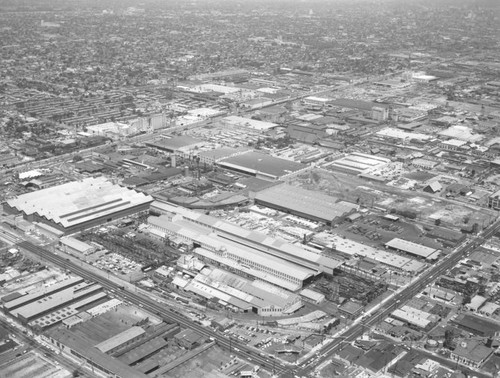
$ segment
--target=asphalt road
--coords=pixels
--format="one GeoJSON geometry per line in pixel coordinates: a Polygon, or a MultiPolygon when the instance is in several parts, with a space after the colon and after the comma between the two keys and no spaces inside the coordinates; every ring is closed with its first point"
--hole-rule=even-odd
{"type": "Polygon", "coordinates": [[[316,356],[312,356],[301,363],[300,367],[297,368],[296,373],[299,376],[309,377],[314,368],[329,359],[337,352],[342,349],[343,344],[347,342],[352,342],[360,336],[368,329],[382,321],[404,302],[410,299],[419,293],[429,284],[449,269],[453,267],[464,257],[496,233],[500,228],[500,221],[496,221],[477,236],[461,245],[455,252],[445,257],[437,264],[425,272],[412,283],[383,304],[380,308],[370,315],[355,323],[349,328],[337,337],[334,341],[320,349],[316,356]]]}

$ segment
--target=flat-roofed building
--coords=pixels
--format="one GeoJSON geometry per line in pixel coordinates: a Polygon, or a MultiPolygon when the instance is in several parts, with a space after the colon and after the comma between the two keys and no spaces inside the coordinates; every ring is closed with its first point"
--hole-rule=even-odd
{"type": "Polygon", "coordinates": [[[240,148],[223,147],[221,148],[213,149],[200,152],[198,155],[201,164],[206,164],[212,166],[224,159],[243,154],[251,150],[252,149],[244,147],[240,148]]]}
{"type": "Polygon", "coordinates": [[[204,146],[207,143],[202,140],[185,135],[181,136],[175,137],[165,137],[159,140],[151,142],[145,142],[146,146],[158,149],[159,150],[171,153],[184,155],[183,154],[200,147],[204,146]]]}
{"type": "Polygon", "coordinates": [[[488,197],[488,207],[493,209],[498,210],[500,209],[500,190],[499,190],[495,192],[488,197]]]}
{"type": "Polygon", "coordinates": [[[386,248],[390,248],[407,253],[414,256],[429,260],[433,260],[437,259],[440,252],[440,250],[433,248],[425,246],[402,239],[398,238],[394,238],[385,244],[386,248]]]}
{"type": "Polygon", "coordinates": [[[457,315],[451,319],[451,323],[468,332],[481,337],[491,337],[500,335],[500,324],[496,321],[490,320],[483,317],[478,316],[470,314],[466,314],[462,313],[457,315]]]}
{"type": "Polygon", "coordinates": [[[18,318],[23,323],[27,323],[31,321],[44,316],[59,309],[69,305],[77,301],[102,291],[102,287],[97,284],[90,284],[83,282],[74,286],[41,298],[36,301],[10,311],[11,315],[18,318]]]}
{"type": "Polygon", "coordinates": [[[467,146],[467,141],[456,139],[449,139],[451,140],[442,141],[441,144],[441,148],[451,151],[456,151],[462,149],[467,146]]]}
{"type": "Polygon", "coordinates": [[[419,328],[425,329],[430,325],[437,321],[437,317],[431,314],[414,308],[406,305],[396,310],[390,315],[394,318],[405,322],[419,328]]]}
{"type": "Polygon", "coordinates": [[[313,237],[313,241],[321,245],[331,248],[339,253],[354,257],[362,257],[371,259],[389,267],[393,270],[412,275],[420,273],[427,265],[423,262],[419,261],[403,256],[383,250],[377,249],[368,245],[363,244],[347,239],[345,239],[337,235],[333,235],[322,233],[318,233],[313,237]]]}
{"type": "Polygon", "coordinates": [[[455,361],[464,365],[473,367],[474,368],[480,368],[486,360],[494,351],[492,348],[489,348],[481,342],[477,340],[472,339],[472,340],[463,341],[459,343],[451,353],[450,358],[455,361]]]}
{"type": "Polygon", "coordinates": [[[96,370],[96,373],[104,376],[126,378],[148,378],[148,376],[123,362],[119,360],[101,352],[90,343],[88,338],[83,336],[64,327],[59,327],[49,330],[48,336],[42,336],[46,342],[51,344],[62,353],[67,355],[74,359],[76,358],[80,363],[85,364],[91,368],[96,370]]]}
{"type": "Polygon", "coordinates": [[[49,286],[29,293],[21,296],[21,295],[14,297],[9,300],[5,297],[1,299],[4,301],[3,307],[5,311],[9,312],[14,310],[25,305],[35,302],[41,298],[51,295],[81,283],[84,281],[82,277],[72,276],[69,278],[61,281],[49,286]]]}
{"type": "Polygon", "coordinates": [[[140,212],[147,211],[153,199],[151,196],[113,184],[104,177],[86,178],[80,181],[75,181],[49,188],[30,193],[23,194],[7,201],[4,205],[4,210],[11,213],[22,213],[24,218],[29,221],[45,223],[67,234],[72,233],[140,212]]]}
{"type": "Polygon", "coordinates": [[[97,293],[85,298],[78,301],[70,305],[60,308],[30,322],[27,324],[31,327],[39,327],[42,329],[49,327],[61,322],[70,317],[77,315],[82,307],[87,306],[102,300],[108,295],[104,292],[97,292],[97,293]]]}
{"type": "Polygon", "coordinates": [[[294,312],[301,308],[303,304],[299,296],[286,290],[281,289],[272,284],[257,280],[252,281],[235,274],[231,273],[216,268],[211,270],[207,269],[197,275],[184,289],[192,292],[208,299],[217,299],[222,303],[243,312],[253,312],[263,316],[283,316],[294,312]]]}
{"type": "Polygon", "coordinates": [[[219,167],[257,177],[265,180],[272,181],[282,180],[304,172],[311,168],[310,166],[300,163],[271,156],[267,154],[259,152],[249,151],[249,152],[221,160],[217,164],[219,167]]]}
{"type": "Polygon", "coordinates": [[[261,121],[249,118],[242,117],[236,116],[229,116],[222,119],[221,122],[222,125],[228,127],[233,128],[235,127],[255,130],[263,132],[277,127],[278,124],[270,122],[261,121]]]}
{"type": "Polygon", "coordinates": [[[74,252],[79,253],[84,255],[88,255],[94,253],[97,248],[95,245],[90,245],[73,237],[67,236],[68,237],[63,237],[59,239],[59,244],[65,252],[74,253],[74,252]]]}
{"type": "Polygon", "coordinates": [[[128,345],[144,336],[145,332],[143,328],[138,326],[132,326],[124,331],[94,346],[103,353],[107,354],[111,354],[115,351],[127,345],[128,345]]]}
{"type": "Polygon", "coordinates": [[[283,240],[271,237],[263,233],[246,229],[226,221],[184,208],[165,203],[162,206],[162,217],[148,217],[148,222],[151,226],[164,233],[169,233],[172,235],[177,232],[187,237],[189,233],[194,231],[208,236],[211,232],[227,243],[231,242],[237,245],[243,246],[280,258],[313,271],[318,271],[332,274],[334,269],[338,268],[342,263],[341,261],[322,254],[313,252],[296,244],[290,244],[283,240]],[[178,222],[181,220],[191,223],[191,226],[183,222],[178,222]]]}
{"type": "Polygon", "coordinates": [[[352,174],[360,174],[367,173],[372,170],[382,168],[388,165],[391,161],[390,159],[378,156],[365,154],[361,153],[353,153],[346,156],[336,160],[329,164],[329,167],[335,170],[352,174]]]}
{"type": "Polygon", "coordinates": [[[255,195],[255,202],[260,205],[280,210],[312,220],[324,222],[330,225],[350,214],[356,211],[357,205],[347,202],[338,200],[338,198],[327,195],[320,192],[312,191],[285,184],[281,184],[264,190],[259,192],[255,195]]]}

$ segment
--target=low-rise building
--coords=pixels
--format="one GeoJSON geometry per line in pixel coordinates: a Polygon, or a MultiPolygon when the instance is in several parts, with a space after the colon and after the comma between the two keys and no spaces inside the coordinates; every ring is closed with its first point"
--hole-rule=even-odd
{"type": "Polygon", "coordinates": [[[487,358],[493,353],[493,349],[487,347],[479,341],[471,339],[472,340],[463,341],[451,352],[450,357],[452,360],[456,361],[460,364],[476,368],[480,368],[487,358]]]}

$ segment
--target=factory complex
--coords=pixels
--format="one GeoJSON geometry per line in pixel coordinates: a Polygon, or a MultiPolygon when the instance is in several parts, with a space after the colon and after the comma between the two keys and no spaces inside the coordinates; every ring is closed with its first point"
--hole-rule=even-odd
{"type": "Polygon", "coordinates": [[[20,195],[4,203],[4,210],[9,213],[20,213],[27,221],[42,223],[67,234],[73,233],[133,214],[149,210],[149,204],[154,200],[151,196],[128,189],[115,184],[103,177],[87,178],[20,195]]]}

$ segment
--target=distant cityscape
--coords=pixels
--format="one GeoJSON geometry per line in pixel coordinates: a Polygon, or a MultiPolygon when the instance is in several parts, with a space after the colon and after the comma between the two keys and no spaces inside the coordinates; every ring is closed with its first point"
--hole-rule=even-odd
{"type": "Polygon", "coordinates": [[[500,377],[500,2],[493,0],[192,0],[0,0],[0,376],[19,378],[77,377],[174,378],[500,377]]]}

